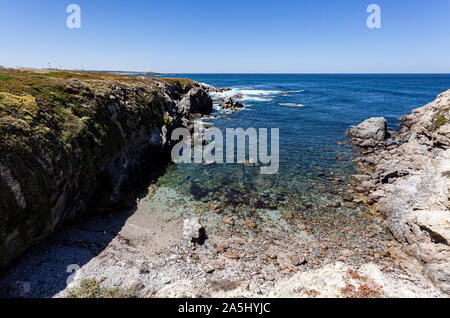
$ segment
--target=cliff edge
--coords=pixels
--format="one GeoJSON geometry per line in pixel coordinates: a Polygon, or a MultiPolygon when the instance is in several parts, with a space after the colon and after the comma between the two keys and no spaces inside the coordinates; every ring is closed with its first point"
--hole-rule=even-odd
{"type": "Polygon", "coordinates": [[[154,78],[92,72],[14,70],[0,68],[0,268],[7,265],[31,245],[48,235],[58,226],[85,213],[106,211],[114,207],[133,204],[136,195],[132,192],[134,180],[145,170],[151,172],[153,164],[169,162],[170,132],[175,128],[189,125],[189,116],[194,113],[206,114],[212,112],[212,102],[207,89],[193,80],[154,78]]]}

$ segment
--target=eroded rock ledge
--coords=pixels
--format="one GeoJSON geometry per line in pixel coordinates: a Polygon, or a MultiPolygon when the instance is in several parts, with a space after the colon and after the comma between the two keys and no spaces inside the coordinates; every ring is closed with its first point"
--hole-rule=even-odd
{"type": "Polygon", "coordinates": [[[444,292],[450,293],[450,134],[450,89],[441,94],[432,103],[412,111],[410,115],[403,116],[402,130],[390,139],[386,130],[386,121],[382,118],[372,118],[359,125],[347,130],[352,142],[360,147],[362,156],[354,161],[362,168],[363,174],[353,176],[358,191],[364,195],[369,203],[386,217],[385,224],[403,245],[403,251],[419,260],[424,274],[429,278],[444,292]]]}
{"type": "Polygon", "coordinates": [[[136,196],[130,191],[133,180],[146,168],[157,162],[168,162],[167,150],[170,146],[170,133],[174,128],[190,125],[189,116],[194,113],[206,114],[212,112],[212,101],[208,93],[212,88],[190,80],[150,78],[123,75],[87,72],[20,72],[15,70],[1,69],[0,96],[0,268],[7,265],[27,248],[47,235],[63,223],[91,211],[104,211],[114,207],[132,204],[136,196]]]}

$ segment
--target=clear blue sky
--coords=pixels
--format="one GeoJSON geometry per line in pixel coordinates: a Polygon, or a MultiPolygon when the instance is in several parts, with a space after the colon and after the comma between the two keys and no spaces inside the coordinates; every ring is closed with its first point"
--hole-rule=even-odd
{"type": "Polygon", "coordinates": [[[276,0],[226,0],[174,0],[168,1],[136,0],[0,0],[0,66],[19,66],[46,67],[49,62],[54,66],[73,69],[133,70],[167,72],[265,72],[298,73],[373,72],[377,73],[416,72],[450,73],[450,0],[444,0],[276,0]],[[82,28],[77,31],[66,28],[66,7],[72,3],[80,5],[82,12],[82,28]],[[366,25],[366,7],[373,2],[381,6],[382,12],[382,29],[368,29],[366,25]]]}

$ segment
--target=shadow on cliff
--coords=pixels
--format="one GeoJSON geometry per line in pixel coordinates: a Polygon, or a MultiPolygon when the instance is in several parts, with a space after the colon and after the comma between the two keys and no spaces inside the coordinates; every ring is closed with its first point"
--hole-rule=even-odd
{"type": "Polygon", "coordinates": [[[121,211],[109,216],[90,216],[68,225],[64,226],[37,245],[28,250],[22,257],[18,259],[6,275],[0,281],[0,297],[51,297],[67,287],[67,281],[73,273],[102,252],[118,234],[129,217],[134,213],[135,209],[121,211]]]}
{"type": "Polygon", "coordinates": [[[0,273],[0,298],[32,298],[53,297],[66,288],[68,280],[75,274],[76,270],[82,267],[103,252],[103,251],[119,233],[127,221],[137,210],[136,200],[147,195],[149,185],[154,183],[166,170],[167,165],[162,165],[147,171],[135,180],[135,187],[128,189],[127,200],[124,204],[129,207],[114,207],[100,214],[90,213],[68,224],[62,226],[47,238],[29,249],[11,265],[9,269],[0,273]]]}

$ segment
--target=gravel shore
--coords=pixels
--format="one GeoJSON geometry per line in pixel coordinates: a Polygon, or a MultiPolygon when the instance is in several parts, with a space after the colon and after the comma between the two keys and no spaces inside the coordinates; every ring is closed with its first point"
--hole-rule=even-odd
{"type": "Polygon", "coordinates": [[[109,217],[92,217],[70,226],[58,232],[28,253],[0,282],[2,297],[64,297],[77,295],[69,292],[80,288],[84,282],[94,280],[102,289],[123,291],[120,295],[143,297],[391,297],[442,297],[442,293],[423,277],[406,271],[396,252],[398,248],[381,227],[382,219],[374,215],[364,214],[347,215],[338,208],[332,215],[314,219],[290,215],[275,211],[260,211],[253,220],[242,220],[214,206],[202,207],[191,198],[182,196],[172,189],[151,187],[150,191],[138,201],[137,209],[117,213],[109,217]],[[193,245],[182,238],[183,220],[197,216],[206,231],[207,238],[203,245],[193,245]]]}

